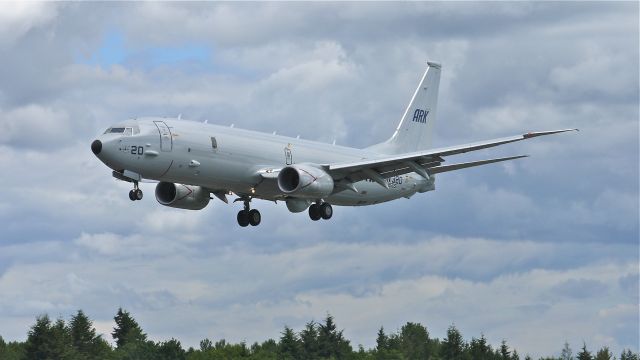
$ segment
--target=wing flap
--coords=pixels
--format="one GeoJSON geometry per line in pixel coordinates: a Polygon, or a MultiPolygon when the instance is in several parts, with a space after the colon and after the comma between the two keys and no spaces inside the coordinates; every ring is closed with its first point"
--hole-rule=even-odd
{"type": "Polygon", "coordinates": [[[524,158],[528,157],[528,155],[520,155],[516,156],[506,157],[469,162],[454,164],[439,166],[434,167],[429,169],[429,174],[434,174],[463,169],[478,166],[494,163],[517,159],[524,158]]]}

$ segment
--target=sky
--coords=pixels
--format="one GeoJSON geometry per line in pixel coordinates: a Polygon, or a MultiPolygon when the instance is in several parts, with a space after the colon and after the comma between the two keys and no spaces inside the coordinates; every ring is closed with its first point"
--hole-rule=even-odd
{"type": "Polygon", "coordinates": [[[118,306],[130,311],[153,341],[175,337],[186,346],[196,346],[201,339],[255,342],[278,337],[285,325],[300,331],[306,322],[331,314],[352,344],[373,347],[379,326],[392,333],[408,321],[424,323],[432,337],[442,338],[453,323],[468,340],[483,334],[495,347],[504,339],[522,355],[557,355],[566,340],[576,350],[585,342],[592,351],[606,345],[619,354],[624,347],[639,351],[639,37],[638,2],[354,3],[0,3],[0,8],[0,271],[0,335],[7,340],[23,340],[38,314],[66,318],[82,308],[108,340],[118,306]],[[306,214],[290,214],[282,203],[254,202],[264,217],[258,228],[239,228],[235,216],[240,207],[215,200],[198,212],[162,207],[153,197],[154,184],[142,184],[146,198],[133,204],[128,198],[129,184],[117,181],[89,149],[91,141],[113,123],[138,116],[167,116],[225,125],[359,147],[383,141],[392,134],[429,60],[443,63],[434,146],[446,146],[539,130],[579,128],[580,132],[546,137],[451,158],[453,162],[529,153],[528,159],[437,175],[436,191],[371,207],[335,207],[332,221],[311,222],[306,214]]]}

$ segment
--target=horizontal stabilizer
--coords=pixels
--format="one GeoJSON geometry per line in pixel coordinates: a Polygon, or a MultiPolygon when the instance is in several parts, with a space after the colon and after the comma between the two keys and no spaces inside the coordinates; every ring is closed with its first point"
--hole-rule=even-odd
{"type": "Polygon", "coordinates": [[[499,158],[469,162],[447,165],[433,167],[429,169],[429,173],[434,174],[452,171],[472,167],[494,163],[511,160],[523,158],[528,157],[528,155],[520,155],[509,157],[499,158]]]}

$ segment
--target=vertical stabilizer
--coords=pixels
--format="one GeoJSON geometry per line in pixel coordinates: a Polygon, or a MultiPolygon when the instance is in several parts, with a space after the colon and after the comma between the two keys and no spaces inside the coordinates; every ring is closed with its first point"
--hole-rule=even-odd
{"type": "Polygon", "coordinates": [[[433,62],[427,62],[427,68],[412,98],[401,119],[399,124],[391,138],[385,142],[370,147],[371,150],[382,153],[391,154],[407,153],[430,148],[431,144],[433,128],[436,118],[437,103],[441,65],[433,62]]]}

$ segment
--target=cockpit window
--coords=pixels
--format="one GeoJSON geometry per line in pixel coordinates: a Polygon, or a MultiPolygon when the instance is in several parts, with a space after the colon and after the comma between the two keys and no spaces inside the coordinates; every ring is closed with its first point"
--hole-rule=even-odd
{"type": "Polygon", "coordinates": [[[109,128],[103,133],[106,134],[121,134],[124,136],[130,136],[135,135],[140,133],[140,127],[136,125],[137,126],[125,127],[115,127],[109,128]]]}

